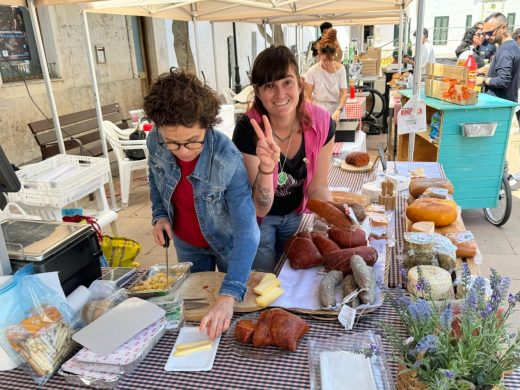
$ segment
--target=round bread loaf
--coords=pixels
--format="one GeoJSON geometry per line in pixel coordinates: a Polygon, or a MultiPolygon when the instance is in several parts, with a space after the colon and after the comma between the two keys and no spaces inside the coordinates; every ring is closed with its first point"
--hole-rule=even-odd
{"type": "Polygon", "coordinates": [[[416,200],[406,208],[406,215],[412,222],[429,221],[433,221],[436,227],[441,227],[449,225],[455,221],[458,215],[457,210],[457,205],[454,201],[450,200],[431,198],[421,198],[416,200]]]}
{"type": "Polygon", "coordinates": [[[345,160],[347,164],[350,164],[359,167],[367,166],[369,164],[370,160],[369,154],[365,152],[361,152],[353,151],[355,152],[351,152],[347,155],[345,160]]]}

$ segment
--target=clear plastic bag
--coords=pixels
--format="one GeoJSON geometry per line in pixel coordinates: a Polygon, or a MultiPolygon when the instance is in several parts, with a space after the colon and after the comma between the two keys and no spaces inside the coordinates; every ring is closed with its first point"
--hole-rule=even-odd
{"type": "Polygon", "coordinates": [[[71,352],[74,344],[71,338],[73,331],[74,316],[72,310],[58,293],[44,285],[39,278],[32,274],[32,266],[27,266],[18,271],[10,281],[0,289],[0,300],[2,304],[0,308],[0,341],[4,349],[11,355],[18,355],[25,362],[22,366],[32,377],[39,386],[44,385],[71,352]],[[5,299],[9,293],[9,299],[5,299]]]}
{"type": "Polygon", "coordinates": [[[102,299],[94,299],[87,302],[83,307],[81,314],[82,319],[85,325],[89,324],[95,320],[103,314],[112,308],[125,300],[129,298],[127,290],[123,289],[115,290],[109,297],[102,299]]]}

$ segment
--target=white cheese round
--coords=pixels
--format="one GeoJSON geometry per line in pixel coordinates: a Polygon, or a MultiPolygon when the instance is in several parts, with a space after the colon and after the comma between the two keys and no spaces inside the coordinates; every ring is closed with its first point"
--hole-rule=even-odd
{"type": "MultiPolygon", "coordinates": [[[[425,265],[420,266],[423,278],[428,284],[431,290],[431,298],[434,300],[440,300],[452,296],[452,280],[449,272],[437,266],[425,265]]],[[[408,276],[409,282],[407,287],[410,292],[426,299],[430,299],[430,295],[422,291],[417,291],[417,285],[419,276],[418,273],[418,266],[411,268],[408,272],[408,276]]]]}

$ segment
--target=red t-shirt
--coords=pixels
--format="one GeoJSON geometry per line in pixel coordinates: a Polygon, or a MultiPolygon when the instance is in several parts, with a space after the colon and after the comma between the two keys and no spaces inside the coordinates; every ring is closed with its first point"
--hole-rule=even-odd
{"type": "Polygon", "coordinates": [[[176,158],[177,163],[181,170],[181,178],[174,191],[171,200],[174,210],[175,215],[173,228],[174,234],[184,241],[196,247],[206,248],[210,246],[202,234],[195,210],[193,188],[191,182],[186,178],[193,172],[199,157],[189,162],[184,162],[176,158]]]}

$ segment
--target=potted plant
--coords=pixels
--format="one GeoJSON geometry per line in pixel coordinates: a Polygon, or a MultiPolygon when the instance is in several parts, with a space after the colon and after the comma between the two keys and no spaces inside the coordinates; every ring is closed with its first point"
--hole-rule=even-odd
{"type": "MultiPolygon", "coordinates": [[[[397,389],[458,389],[482,389],[503,388],[502,381],[504,374],[520,366],[520,336],[516,333],[510,333],[506,321],[520,299],[520,292],[515,295],[509,293],[510,279],[500,276],[492,268],[490,279],[490,289],[486,287],[486,280],[481,276],[471,279],[469,269],[465,266],[459,287],[464,291],[462,300],[435,302],[423,299],[414,294],[410,296],[401,289],[391,293],[387,288],[386,298],[397,311],[408,333],[406,338],[387,323],[381,323],[382,330],[391,343],[400,363],[400,369],[397,379],[397,389]]],[[[430,288],[419,269],[419,277],[417,289],[428,297],[430,288]]],[[[406,273],[402,272],[404,284],[408,283],[406,273]]]]}

